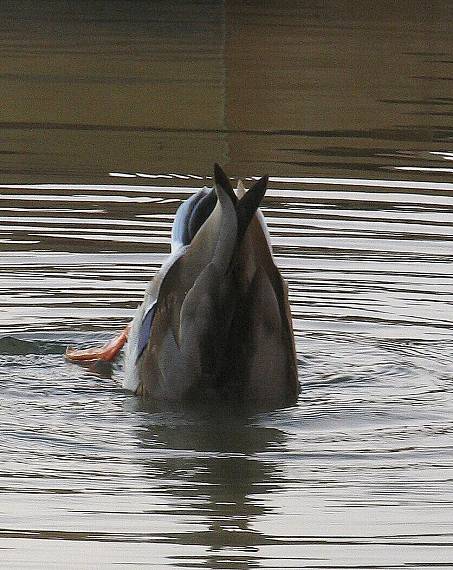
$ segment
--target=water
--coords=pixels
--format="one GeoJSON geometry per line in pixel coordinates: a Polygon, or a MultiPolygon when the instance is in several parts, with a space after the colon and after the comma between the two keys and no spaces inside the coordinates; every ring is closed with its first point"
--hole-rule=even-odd
{"type": "Polygon", "coordinates": [[[452,16],[450,3],[401,2],[391,5],[332,3],[135,3],[5,3],[1,5],[0,272],[0,417],[1,443],[0,564],[2,568],[332,568],[453,568],[453,419],[453,204],[451,107],[452,16]],[[63,361],[65,347],[100,344],[129,321],[147,283],[169,251],[170,226],[177,206],[197,188],[209,183],[213,161],[219,161],[231,175],[247,178],[269,172],[272,181],[264,206],[278,263],[289,283],[298,354],[301,395],[296,406],[260,414],[144,402],[121,389],[122,365],[81,367],[63,361]]]}

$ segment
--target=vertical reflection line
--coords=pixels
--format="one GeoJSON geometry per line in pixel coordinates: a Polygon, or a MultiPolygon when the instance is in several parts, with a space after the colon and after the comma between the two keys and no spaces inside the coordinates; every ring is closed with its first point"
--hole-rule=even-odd
{"type": "MultiPolygon", "coordinates": [[[[420,86],[421,98],[425,103],[422,107],[423,129],[425,132],[425,139],[431,143],[434,141],[434,130],[431,125],[431,117],[434,110],[434,106],[435,88],[433,83],[433,79],[423,79],[431,75],[430,69],[432,65],[432,56],[418,55],[417,58],[420,63],[421,71],[416,73],[423,78],[417,80],[420,86]],[[429,62],[427,67],[427,61],[429,62]]],[[[417,11],[418,19],[416,23],[417,28],[421,25],[421,35],[423,38],[423,45],[418,45],[415,51],[420,51],[424,53],[427,50],[431,52],[437,51],[434,45],[434,38],[432,32],[433,27],[437,19],[434,15],[435,7],[436,2],[432,2],[429,10],[423,10],[417,11]]]]}
{"type": "Polygon", "coordinates": [[[222,117],[222,129],[221,138],[224,142],[224,156],[223,158],[224,162],[228,164],[230,160],[229,135],[227,133],[228,128],[227,119],[227,107],[228,103],[227,90],[227,83],[228,79],[227,68],[226,42],[227,26],[227,19],[226,0],[221,0],[221,45],[222,55],[221,59],[222,65],[222,69],[223,87],[222,92],[223,96],[222,117]]]}

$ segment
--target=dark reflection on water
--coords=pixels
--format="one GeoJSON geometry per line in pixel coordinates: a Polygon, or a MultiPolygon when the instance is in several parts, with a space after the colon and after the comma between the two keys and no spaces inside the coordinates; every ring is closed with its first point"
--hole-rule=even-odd
{"type": "Polygon", "coordinates": [[[206,559],[207,567],[216,567],[224,558],[223,550],[231,548],[253,553],[250,559],[242,555],[239,562],[252,564],[259,546],[274,541],[253,529],[253,521],[271,511],[271,507],[266,506],[266,494],[278,493],[283,481],[282,470],[275,461],[262,459],[259,454],[263,452],[284,450],[287,437],[284,432],[276,428],[251,425],[245,417],[235,417],[230,409],[214,413],[212,411],[201,420],[186,412],[185,421],[171,425],[147,424],[137,435],[145,450],[165,449],[171,451],[157,462],[151,455],[143,464],[149,477],[160,481],[159,490],[172,503],[176,497],[180,506],[179,513],[198,518],[203,524],[203,529],[190,532],[164,534],[161,538],[166,542],[173,543],[202,545],[213,552],[206,559]]]}
{"type": "Polygon", "coordinates": [[[1,567],[10,568],[357,568],[452,567],[453,295],[453,159],[451,118],[452,4],[448,2],[247,2],[68,2],[5,2],[0,5],[0,253],[0,407],[1,567]],[[210,180],[213,161],[221,162],[233,176],[247,178],[269,172],[272,181],[262,209],[269,225],[277,262],[289,282],[302,390],[297,406],[266,413],[145,404],[121,389],[122,361],[110,366],[79,367],[63,362],[65,346],[101,343],[129,320],[149,280],[168,253],[171,223],[179,203],[210,180]]]}
{"type": "Polygon", "coordinates": [[[56,3],[39,2],[3,3],[1,10],[2,50],[0,126],[4,135],[0,152],[0,173],[3,181],[105,181],[108,171],[209,174],[214,160],[219,160],[235,174],[255,174],[265,169],[283,175],[305,172],[310,175],[346,176],[385,171],[387,177],[395,177],[401,167],[409,177],[444,177],[451,173],[441,154],[451,142],[451,32],[452,8],[450,2],[401,2],[385,5],[369,1],[352,6],[347,2],[287,2],[283,3],[231,2],[99,2],[83,3],[68,1],[56,3]]]}

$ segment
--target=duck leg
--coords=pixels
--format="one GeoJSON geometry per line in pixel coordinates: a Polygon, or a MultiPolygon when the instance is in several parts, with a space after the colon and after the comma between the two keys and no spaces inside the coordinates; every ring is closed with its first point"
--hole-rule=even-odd
{"type": "Polygon", "coordinates": [[[79,350],[68,347],[65,353],[66,360],[74,362],[87,362],[100,360],[107,361],[112,361],[115,359],[126,342],[131,328],[131,323],[129,323],[123,330],[122,332],[107,343],[100,347],[79,350]]]}

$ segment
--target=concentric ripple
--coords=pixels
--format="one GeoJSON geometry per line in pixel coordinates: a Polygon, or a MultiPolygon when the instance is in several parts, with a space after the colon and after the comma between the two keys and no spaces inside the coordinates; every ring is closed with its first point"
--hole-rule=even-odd
{"type": "Polygon", "coordinates": [[[148,282],[168,252],[171,223],[178,204],[206,181],[168,175],[165,186],[149,185],[147,177],[132,177],[124,185],[2,185],[0,199],[1,218],[0,337],[2,521],[3,556],[11,568],[60,567],[70,568],[132,566],[203,568],[293,567],[298,568],[390,568],[447,567],[452,560],[453,372],[453,185],[353,179],[273,179],[263,207],[270,230],[277,262],[289,283],[297,343],[301,395],[297,407],[254,416],[232,415],[231,410],[192,409],[143,403],[121,389],[121,361],[112,366],[80,367],[63,362],[65,346],[100,343],[128,322],[148,282]]]}

